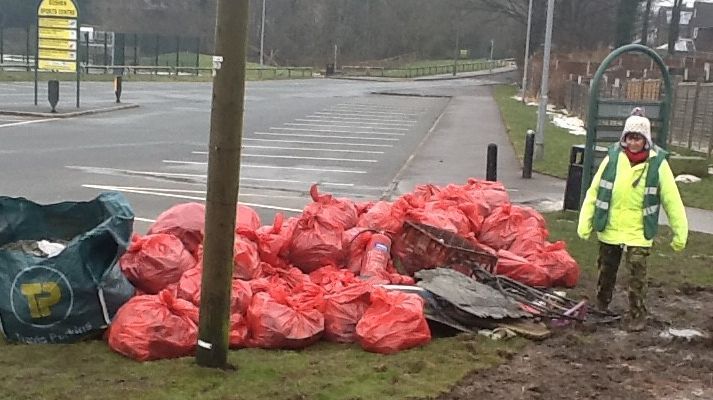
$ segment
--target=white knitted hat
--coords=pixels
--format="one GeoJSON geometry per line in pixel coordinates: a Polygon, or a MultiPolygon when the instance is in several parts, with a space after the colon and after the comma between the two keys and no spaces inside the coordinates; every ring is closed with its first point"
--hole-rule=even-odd
{"type": "Polygon", "coordinates": [[[651,137],[651,124],[649,119],[644,116],[640,108],[635,108],[630,117],[626,120],[620,141],[622,147],[626,147],[626,142],[625,138],[628,133],[637,133],[641,135],[645,138],[647,143],[645,147],[646,150],[651,149],[653,145],[651,137]]]}

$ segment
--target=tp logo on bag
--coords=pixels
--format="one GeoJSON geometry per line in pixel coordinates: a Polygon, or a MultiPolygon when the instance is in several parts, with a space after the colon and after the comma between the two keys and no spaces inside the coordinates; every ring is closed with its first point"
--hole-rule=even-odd
{"type": "Polygon", "coordinates": [[[18,321],[37,328],[47,328],[55,325],[63,321],[70,315],[73,305],[73,292],[68,280],[64,274],[53,268],[42,266],[35,266],[20,271],[13,281],[11,299],[11,308],[18,321]]]}
{"type": "Polygon", "coordinates": [[[21,284],[21,292],[27,299],[28,304],[31,316],[33,319],[37,319],[51,316],[51,307],[58,303],[61,299],[61,292],[56,282],[47,282],[45,283],[41,283],[21,284]]]}

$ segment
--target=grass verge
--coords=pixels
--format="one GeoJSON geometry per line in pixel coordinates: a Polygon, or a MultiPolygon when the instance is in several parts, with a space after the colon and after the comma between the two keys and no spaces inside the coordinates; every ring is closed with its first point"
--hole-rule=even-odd
{"type": "Polygon", "coordinates": [[[122,400],[128,398],[143,398],[157,400],[248,399],[396,399],[431,396],[447,390],[470,371],[491,367],[502,362],[525,344],[524,340],[501,342],[470,335],[437,339],[425,347],[387,356],[367,353],[357,346],[319,343],[303,351],[271,351],[255,349],[232,351],[229,356],[230,363],[238,367],[238,371],[220,371],[198,368],[192,358],[144,363],[138,363],[111,352],[103,341],[94,341],[70,345],[0,345],[0,358],[4,377],[0,382],[0,388],[4,398],[16,400],[35,399],[85,399],[122,400]]]}
{"type": "MultiPolygon", "coordinates": [[[[498,104],[511,141],[519,159],[523,159],[525,143],[525,135],[528,129],[535,129],[537,122],[537,107],[526,105],[512,98],[518,92],[514,86],[497,86],[494,92],[495,99],[498,104]]],[[[566,130],[547,122],[545,130],[545,158],[534,162],[533,169],[537,172],[561,178],[566,179],[569,165],[569,156],[572,145],[585,143],[585,137],[572,135],[566,130]]],[[[713,210],[713,176],[709,175],[696,183],[679,183],[679,189],[685,205],[691,207],[713,210]]],[[[680,151],[685,155],[701,155],[690,151],[680,151]]],[[[671,149],[678,152],[680,149],[671,149]]]]}

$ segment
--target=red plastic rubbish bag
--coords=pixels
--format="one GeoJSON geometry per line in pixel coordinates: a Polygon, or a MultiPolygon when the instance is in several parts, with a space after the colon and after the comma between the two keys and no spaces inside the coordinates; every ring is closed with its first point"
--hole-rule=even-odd
{"type": "Polygon", "coordinates": [[[311,298],[306,294],[299,296],[290,296],[289,291],[285,287],[277,286],[266,292],[255,293],[247,313],[247,323],[250,334],[249,345],[252,347],[294,349],[304,348],[318,341],[324,331],[324,315],[319,309],[323,309],[323,299],[320,291],[311,298]]]}
{"type": "Polygon", "coordinates": [[[478,241],[487,245],[497,250],[508,249],[519,236],[525,232],[531,235],[537,234],[545,238],[548,236],[544,219],[537,211],[528,207],[523,207],[507,204],[497,208],[484,220],[481,231],[478,235],[478,241]],[[538,232],[531,232],[535,230],[538,232]]]}
{"type": "Polygon", "coordinates": [[[571,256],[566,249],[566,244],[562,240],[555,243],[546,243],[541,252],[533,255],[528,258],[532,263],[547,270],[551,278],[551,282],[552,286],[562,286],[570,288],[576,286],[580,275],[580,268],[577,262],[571,256]]]}
{"type": "Polygon", "coordinates": [[[140,361],[146,361],[182,357],[190,355],[194,352],[198,337],[198,308],[193,304],[187,301],[175,298],[169,290],[165,290],[156,295],[147,295],[134,297],[122,307],[115,316],[108,334],[108,342],[111,349],[127,357],[140,361]]]}
{"type": "Polygon", "coordinates": [[[546,269],[536,265],[530,261],[511,252],[505,250],[501,250],[497,252],[498,260],[495,273],[499,275],[503,275],[530,286],[543,287],[551,287],[551,277],[546,269]]]}
{"type": "Polygon", "coordinates": [[[431,335],[423,310],[424,302],[418,295],[398,292],[387,292],[382,289],[376,289],[371,295],[371,305],[367,309],[356,327],[357,340],[363,349],[373,352],[388,354],[430,343],[431,335]]]}
{"type": "Polygon", "coordinates": [[[236,211],[236,234],[243,234],[243,232],[247,232],[254,231],[259,228],[262,224],[259,216],[255,210],[250,207],[240,204],[239,204],[236,211]]]}
{"type": "Polygon", "coordinates": [[[233,259],[234,263],[233,278],[248,280],[259,278],[262,274],[262,270],[260,267],[260,259],[258,251],[258,246],[250,240],[240,235],[236,235],[234,243],[234,255],[233,259]]]}
{"type": "Polygon", "coordinates": [[[356,275],[360,274],[363,258],[366,252],[366,249],[371,237],[374,233],[373,230],[357,227],[344,231],[343,238],[344,260],[343,265],[351,272],[356,275]]]}
{"type": "Polygon", "coordinates": [[[290,242],[297,222],[297,218],[291,218],[285,221],[282,213],[276,213],[272,227],[268,225],[259,228],[252,232],[243,232],[243,234],[257,244],[258,248],[258,252],[261,260],[275,266],[286,266],[286,255],[289,250],[290,242]]]}
{"type": "Polygon", "coordinates": [[[309,212],[321,216],[319,217],[333,225],[341,225],[344,230],[352,228],[357,225],[358,217],[358,210],[356,205],[352,200],[343,198],[338,199],[328,194],[324,195],[320,195],[318,189],[318,184],[313,184],[310,189],[310,194],[313,201],[305,207],[304,212],[309,212]]]}
{"type": "Polygon", "coordinates": [[[321,267],[329,265],[341,265],[343,261],[342,237],[344,230],[342,225],[322,218],[319,214],[315,214],[305,211],[299,220],[293,234],[289,252],[289,261],[304,272],[309,273],[321,267]]]}
{"type": "MultiPolygon", "coordinates": [[[[202,268],[194,268],[184,273],[179,282],[176,289],[176,296],[180,299],[189,301],[199,307],[201,303],[201,290],[202,268]]],[[[251,302],[253,294],[250,282],[238,279],[232,279],[231,306],[231,313],[239,313],[245,315],[248,308],[251,302]]]]}
{"type": "Polygon", "coordinates": [[[496,182],[486,181],[470,178],[464,187],[477,203],[483,205],[484,216],[488,216],[490,212],[496,208],[510,203],[510,199],[506,187],[500,182],[496,182]]]}
{"type": "Polygon", "coordinates": [[[198,248],[202,244],[204,236],[205,216],[205,205],[201,203],[185,203],[174,206],[160,214],[156,221],[151,225],[148,231],[148,235],[162,233],[171,234],[179,238],[183,243],[187,250],[195,256],[198,254],[198,248]]]}
{"type": "Polygon", "coordinates": [[[352,343],[356,341],[356,325],[364,314],[370,303],[370,293],[373,289],[373,286],[365,283],[356,283],[330,294],[324,296],[325,303],[324,320],[325,327],[324,332],[324,338],[329,341],[344,343],[352,343]]]}
{"type": "Polygon", "coordinates": [[[122,271],[136,288],[147,294],[156,294],[170,284],[178,282],[185,271],[195,267],[196,261],[192,254],[187,250],[181,240],[170,234],[156,234],[144,236],[134,235],[126,253],[120,259],[119,263],[122,271]]]}
{"type": "Polygon", "coordinates": [[[359,227],[383,231],[395,234],[400,232],[402,227],[404,213],[400,213],[400,208],[394,208],[391,203],[384,201],[379,201],[372,206],[368,211],[360,216],[357,225],[359,227]]]}

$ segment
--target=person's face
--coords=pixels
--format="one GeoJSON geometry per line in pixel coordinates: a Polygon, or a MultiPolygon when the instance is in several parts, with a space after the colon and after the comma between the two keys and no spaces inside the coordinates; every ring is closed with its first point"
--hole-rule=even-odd
{"type": "Polygon", "coordinates": [[[636,133],[627,133],[625,137],[627,147],[632,153],[637,153],[643,150],[646,144],[646,140],[644,136],[640,134],[636,133]]]}

